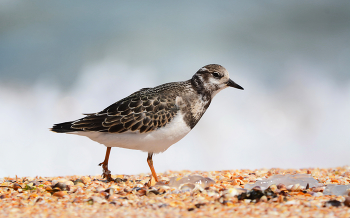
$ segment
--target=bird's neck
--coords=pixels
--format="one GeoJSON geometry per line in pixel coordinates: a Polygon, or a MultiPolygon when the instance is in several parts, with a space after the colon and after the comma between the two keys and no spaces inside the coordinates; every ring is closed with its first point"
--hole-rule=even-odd
{"type": "Polygon", "coordinates": [[[193,89],[201,96],[204,101],[211,101],[211,97],[212,95],[211,91],[206,88],[204,83],[201,77],[200,77],[196,74],[195,74],[190,81],[193,89]]]}
{"type": "Polygon", "coordinates": [[[196,125],[205,112],[209,106],[211,102],[211,93],[207,90],[206,90],[202,81],[201,82],[201,78],[196,78],[195,75],[192,79],[187,81],[190,85],[197,95],[192,95],[185,98],[184,97],[185,105],[183,112],[185,114],[184,121],[189,125],[191,129],[196,125]]]}

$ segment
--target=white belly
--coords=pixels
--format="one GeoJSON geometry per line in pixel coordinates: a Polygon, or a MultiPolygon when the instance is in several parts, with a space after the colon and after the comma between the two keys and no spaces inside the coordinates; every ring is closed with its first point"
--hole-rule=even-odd
{"type": "Polygon", "coordinates": [[[191,129],[186,124],[183,119],[183,116],[181,112],[179,112],[170,123],[163,127],[148,133],[131,132],[117,133],[95,132],[72,132],[75,134],[89,137],[92,140],[105,145],[107,147],[118,147],[130,149],[139,150],[147,152],[158,153],[163,152],[169,148],[172,145],[177,142],[189,133],[191,129]]]}

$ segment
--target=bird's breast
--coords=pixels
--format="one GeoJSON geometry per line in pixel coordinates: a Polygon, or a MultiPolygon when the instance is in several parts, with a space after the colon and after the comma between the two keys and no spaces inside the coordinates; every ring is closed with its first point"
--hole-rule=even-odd
{"type": "Polygon", "coordinates": [[[209,106],[211,101],[210,98],[204,98],[200,95],[193,95],[187,98],[184,98],[184,102],[185,102],[184,106],[180,108],[182,112],[184,115],[184,119],[187,124],[188,125],[192,128],[196,125],[206,111],[209,106]]]}

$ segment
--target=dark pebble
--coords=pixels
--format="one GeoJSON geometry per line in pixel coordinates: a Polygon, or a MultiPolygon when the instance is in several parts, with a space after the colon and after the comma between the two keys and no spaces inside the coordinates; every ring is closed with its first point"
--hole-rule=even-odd
{"type": "Polygon", "coordinates": [[[122,179],[121,178],[117,178],[114,180],[117,184],[118,183],[122,182],[122,179]]]}
{"type": "Polygon", "coordinates": [[[326,202],[325,205],[326,206],[332,206],[337,207],[341,206],[341,202],[337,200],[330,200],[326,202]]]}
{"type": "Polygon", "coordinates": [[[194,207],[199,208],[206,205],[205,203],[198,203],[194,205],[196,206],[194,207]]]}
{"type": "Polygon", "coordinates": [[[56,188],[56,187],[63,191],[67,191],[68,190],[68,186],[66,184],[59,182],[52,188],[56,188]]]}
{"type": "Polygon", "coordinates": [[[73,182],[75,186],[77,183],[82,183],[84,182],[80,179],[77,179],[74,181],[73,182]]]}
{"type": "Polygon", "coordinates": [[[160,193],[160,192],[156,190],[150,190],[149,193],[154,193],[152,194],[159,195],[160,193]]]}
{"type": "Polygon", "coordinates": [[[22,188],[21,185],[17,184],[19,183],[14,183],[13,185],[13,189],[15,190],[19,190],[17,189],[22,188]]]}
{"type": "Polygon", "coordinates": [[[345,206],[350,207],[350,197],[346,197],[344,203],[345,206]]]}

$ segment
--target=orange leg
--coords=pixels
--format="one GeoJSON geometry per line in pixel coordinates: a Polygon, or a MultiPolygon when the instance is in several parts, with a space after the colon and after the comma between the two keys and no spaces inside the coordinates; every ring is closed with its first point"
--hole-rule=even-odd
{"type": "Polygon", "coordinates": [[[98,165],[100,166],[102,165],[103,170],[102,177],[107,179],[108,181],[112,181],[113,179],[111,177],[111,172],[108,168],[108,162],[111,149],[111,147],[107,147],[105,158],[105,160],[101,163],[98,165]]]}
{"type": "Polygon", "coordinates": [[[152,159],[153,153],[148,153],[148,155],[147,162],[149,166],[152,173],[152,175],[154,178],[157,183],[158,181],[157,175],[156,173],[153,166],[153,161],[152,159]]]}

